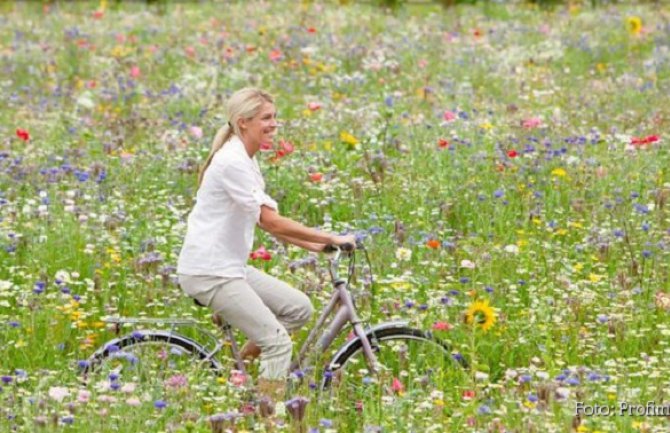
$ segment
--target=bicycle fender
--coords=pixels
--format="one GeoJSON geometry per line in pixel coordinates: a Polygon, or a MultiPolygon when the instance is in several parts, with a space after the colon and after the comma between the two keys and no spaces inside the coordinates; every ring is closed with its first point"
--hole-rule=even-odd
{"type": "MultiPolygon", "coordinates": [[[[409,325],[409,321],[396,321],[392,322],[387,322],[379,324],[369,327],[365,329],[367,338],[373,337],[374,333],[384,330],[391,329],[398,329],[407,328],[409,325]]],[[[360,341],[360,337],[356,337],[351,339],[345,344],[333,355],[332,360],[329,364],[327,368],[329,370],[334,370],[340,367],[335,365],[334,361],[340,358],[343,353],[347,352],[349,348],[356,344],[360,341]]]]}
{"type": "Polygon", "coordinates": [[[185,349],[196,353],[202,360],[207,359],[212,365],[212,367],[216,369],[221,367],[218,361],[214,359],[208,358],[208,353],[202,345],[191,339],[170,331],[158,330],[142,330],[113,339],[107,342],[89,357],[89,361],[94,362],[109,355],[109,350],[120,350],[137,342],[145,340],[151,341],[162,340],[171,342],[185,349]]]}

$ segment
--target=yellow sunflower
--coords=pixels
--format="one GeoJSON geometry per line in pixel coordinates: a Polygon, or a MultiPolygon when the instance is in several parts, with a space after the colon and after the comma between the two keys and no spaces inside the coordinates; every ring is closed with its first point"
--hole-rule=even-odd
{"type": "Polygon", "coordinates": [[[640,18],[636,16],[632,16],[627,18],[626,22],[628,30],[631,35],[639,35],[642,30],[642,22],[640,18]]]}
{"type": "Polygon", "coordinates": [[[465,319],[466,323],[480,327],[482,330],[487,331],[492,328],[496,321],[495,313],[493,309],[489,304],[488,300],[483,301],[477,300],[470,305],[465,314],[465,319]]]}

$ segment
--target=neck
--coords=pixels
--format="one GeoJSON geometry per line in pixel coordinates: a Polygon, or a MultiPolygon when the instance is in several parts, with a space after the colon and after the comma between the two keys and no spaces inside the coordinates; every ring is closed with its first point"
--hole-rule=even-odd
{"type": "Polygon", "coordinates": [[[244,138],[245,137],[239,137],[244,146],[246,151],[250,158],[253,158],[258,149],[254,146],[250,144],[249,145],[249,140],[244,138]]]}

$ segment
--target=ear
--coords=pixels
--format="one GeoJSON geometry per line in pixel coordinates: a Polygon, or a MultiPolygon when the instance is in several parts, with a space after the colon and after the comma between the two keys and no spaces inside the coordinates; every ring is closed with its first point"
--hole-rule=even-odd
{"type": "Polygon", "coordinates": [[[246,129],[247,127],[247,119],[241,118],[239,118],[237,124],[238,124],[238,128],[240,131],[246,129]]]}

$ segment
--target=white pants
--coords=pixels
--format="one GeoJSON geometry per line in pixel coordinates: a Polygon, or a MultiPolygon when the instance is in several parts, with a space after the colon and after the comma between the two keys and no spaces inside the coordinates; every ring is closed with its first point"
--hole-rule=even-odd
{"type": "Polygon", "coordinates": [[[288,332],[298,329],[309,320],[313,312],[312,304],[306,295],[283,282],[252,267],[247,266],[247,280],[239,278],[235,279],[216,276],[203,276],[179,275],[179,283],[185,293],[222,316],[224,320],[244,333],[247,338],[255,343],[261,348],[260,365],[260,376],[269,379],[283,378],[287,375],[290,364],[293,344],[288,332]]]}

